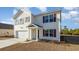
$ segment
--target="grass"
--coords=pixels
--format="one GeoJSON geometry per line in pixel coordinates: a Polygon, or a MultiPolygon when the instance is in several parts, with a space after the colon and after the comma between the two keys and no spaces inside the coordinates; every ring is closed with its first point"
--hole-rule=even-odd
{"type": "Polygon", "coordinates": [[[19,43],[5,48],[0,49],[0,51],[79,51],[79,45],[77,44],[71,44],[63,42],[59,43],[50,42],[42,41],[38,41],[40,42],[36,42],[26,43],[19,43]]]}

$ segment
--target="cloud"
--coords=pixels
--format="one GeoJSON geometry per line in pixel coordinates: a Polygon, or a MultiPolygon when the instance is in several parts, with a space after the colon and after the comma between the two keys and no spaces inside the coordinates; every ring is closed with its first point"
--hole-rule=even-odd
{"type": "Polygon", "coordinates": [[[11,19],[9,19],[1,20],[0,23],[10,24],[14,24],[12,17],[11,19]]]}
{"type": "Polygon", "coordinates": [[[36,7],[42,12],[46,12],[47,10],[47,8],[45,7],[36,7]]]}
{"type": "Polygon", "coordinates": [[[73,20],[74,22],[79,24],[79,18],[74,18],[73,20]]]}
{"type": "Polygon", "coordinates": [[[77,11],[70,11],[69,14],[73,17],[74,15],[74,17],[79,15],[79,12],[77,11]]]}
{"type": "Polygon", "coordinates": [[[78,11],[69,11],[68,13],[64,12],[62,14],[62,20],[66,19],[70,19],[71,21],[71,18],[75,18],[78,17],[79,13],[78,11]]]}
{"type": "Polygon", "coordinates": [[[72,10],[77,9],[77,7],[64,7],[65,10],[72,10]]]}
{"type": "Polygon", "coordinates": [[[62,20],[68,19],[72,18],[71,17],[69,13],[62,13],[62,20]]]}
{"type": "Polygon", "coordinates": [[[12,22],[2,21],[0,21],[0,23],[11,24],[12,24],[12,22]]]}

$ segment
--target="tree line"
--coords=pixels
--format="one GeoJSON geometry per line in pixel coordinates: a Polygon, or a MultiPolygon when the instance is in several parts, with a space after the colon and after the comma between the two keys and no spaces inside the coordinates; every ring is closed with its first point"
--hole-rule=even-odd
{"type": "Polygon", "coordinates": [[[64,26],[64,29],[61,29],[61,34],[66,35],[79,35],[79,29],[68,29],[67,26],[64,26]]]}

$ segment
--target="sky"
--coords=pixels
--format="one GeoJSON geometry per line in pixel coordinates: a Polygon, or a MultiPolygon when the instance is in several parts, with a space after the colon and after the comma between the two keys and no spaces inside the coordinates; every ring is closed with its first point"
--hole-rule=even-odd
{"type": "MultiPolygon", "coordinates": [[[[32,14],[36,15],[43,12],[53,11],[57,10],[61,10],[62,11],[61,16],[62,16],[61,23],[61,25],[62,29],[65,25],[66,26],[70,29],[74,29],[79,28],[79,7],[26,7],[26,10],[30,11],[32,14]]],[[[13,23],[13,18],[12,20],[13,14],[14,16],[19,8],[13,7],[0,7],[0,23],[14,24],[13,23]]]]}

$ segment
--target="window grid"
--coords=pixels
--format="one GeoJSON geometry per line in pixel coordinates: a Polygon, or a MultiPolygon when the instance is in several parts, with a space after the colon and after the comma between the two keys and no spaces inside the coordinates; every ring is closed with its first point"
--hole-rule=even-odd
{"type": "Polygon", "coordinates": [[[56,37],[56,29],[46,29],[48,30],[43,30],[43,36],[46,37],[56,37]]]}
{"type": "Polygon", "coordinates": [[[56,22],[56,14],[55,13],[50,15],[44,16],[43,17],[43,23],[54,22],[56,22]]]}

